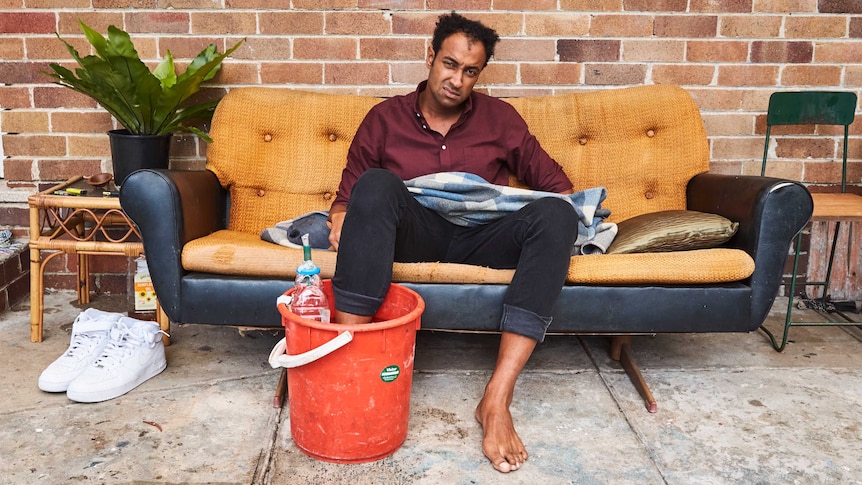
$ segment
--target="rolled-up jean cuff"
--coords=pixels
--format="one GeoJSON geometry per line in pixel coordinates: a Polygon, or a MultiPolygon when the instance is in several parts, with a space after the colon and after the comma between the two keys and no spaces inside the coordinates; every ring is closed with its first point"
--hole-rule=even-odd
{"type": "Polygon", "coordinates": [[[545,333],[552,321],[552,317],[542,317],[533,312],[514,306],[503,304],[503,315],[501,319],[500,327],[501,331],[518,334],[535,340],[540,343],[544,340],[545,333]]]}
{"type": "Polygon", "coordinates": [[[377,298],[350,292],[340,289],[332,284],[332,289],[335,302],[334,303],[335,308],[339,311],[356,315],[371,316],[376,313],[383,301],[383,298],[377,298]]]}

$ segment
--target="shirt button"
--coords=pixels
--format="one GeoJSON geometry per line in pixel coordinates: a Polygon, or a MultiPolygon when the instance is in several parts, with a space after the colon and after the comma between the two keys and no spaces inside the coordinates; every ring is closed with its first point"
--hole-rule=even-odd
{"type": "Polygon", "coordinates": [[[446,145],[442,145],[442,149],[445,150],[447,149],[447,146],[446,145]]]}
{"type": "Polygon", "coordinates": [[[422,128],[425,130],[427,130],[427,125],[424,125],[423,123],[422,128]]]}

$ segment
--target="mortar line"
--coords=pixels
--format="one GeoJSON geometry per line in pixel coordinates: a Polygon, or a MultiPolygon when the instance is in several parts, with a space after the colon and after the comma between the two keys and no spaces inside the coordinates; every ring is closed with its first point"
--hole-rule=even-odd
{"type": "MultiPolygon", "coordinates": [[[[597,359],[590,350],[583,340],[579,337],[579,341],[584,351],[594,366],[598,375],[627,425],[634,435],[636,439],[641,445],[657,473],[658,473],[665,485],[669,483],[662,469],[659,465],[658,458],[653,449],[647,442],[643,434],[638,431],[633,422],[624,408],[619,397],[608,380],[600,367],[597,359]]],[[[624,372],[616,372],[620,374],[624,372]]]]}

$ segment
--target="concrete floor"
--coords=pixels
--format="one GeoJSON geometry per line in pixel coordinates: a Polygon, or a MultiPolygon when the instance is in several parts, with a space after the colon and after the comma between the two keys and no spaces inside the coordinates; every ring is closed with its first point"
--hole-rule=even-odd
{"type": "MultiPolygon", "coordinates": [[[[667,335],[634,337],[634,353],[658,402],[658,413],[650,414],[618,364],[607,357],[608,339],[601,337],[550,336],[537,350],[521,378],[511,411],[531,457],[522,469],[506,476],[495,472],[480,452],[481,431],[472,414],[494,362],[499,336],[419,332],[407,442],[389,458],[358,465],[333,464],[309,458],[296,447],[290,434],[288,409],[274,409],[272,399],[279,373],[265,362],[279,335],[274,331],[239,332],[231,328],[174,324],[166,371],[120,398],[97,404],[74,404],[63,394],[45,394],[35,387],[39,372],[68,347],[70,323],[81,309],[71,291],[46,295],[45,341],[39,344],[29,342],[29,307],[25,303],[1,315],[0,387],[4,395],[0,404],[0,483],[58,483],[403,484],[471,484],[475,483],[582,484],[856,483],[862,482],[862,338],[857,327],[793,327],[787,350],[777,354],[760,332],[748,334],[667,335]]],[[[776,331],[783,320],[784,300],[779,301],[768,325],[776,331]]],[[[116,311],[117,299],[100,297],[91,306],[116,311]]]]}

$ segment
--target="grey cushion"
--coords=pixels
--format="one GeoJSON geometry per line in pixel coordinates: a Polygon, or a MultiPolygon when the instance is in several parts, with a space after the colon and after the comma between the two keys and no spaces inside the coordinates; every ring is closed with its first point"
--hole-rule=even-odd
{"type": "Polygon", "coordinates": [[[264,229],[261,233],[261,239],[288,247],[302,248],[302,235],[309,234],[309,241],[311,249],[327,249],[331,246],[328,240],[330,229],[327,223],[328,211],[313,211],[292,219],[277,223],[276,226],[264,229]]]}

